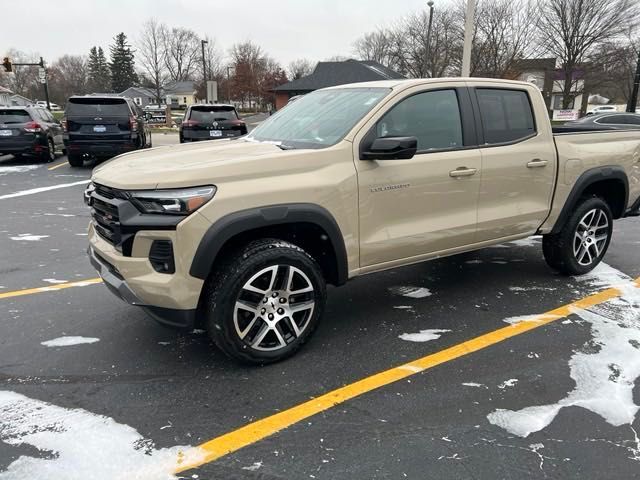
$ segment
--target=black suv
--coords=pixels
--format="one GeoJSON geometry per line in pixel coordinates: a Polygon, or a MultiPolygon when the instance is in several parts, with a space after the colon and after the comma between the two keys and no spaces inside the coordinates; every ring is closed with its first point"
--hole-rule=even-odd
{"type": "Polygon", "coordinates": [[[204,140],[213,140],[217,139],[241,136],[247,134],[247,127],[244,121],[240,120],[235,108],[233,105],[214,104],[201,104],[188,106],[179,130],[180,143],[190,142],[204,140]]]}
{"type": "Polygon", "coordinates": [[[64,142],[67,151],[69,164],[74,167],[82,166],[85,158],[91,157],[100,158],[108,158],[123,153],[139,149],[151,147],[151,136],[144,112],[129,98],[117,96],[89,96],[71,96],[66,104],[65,115],[62,124],[64,131],[64,142]]]}
{"type": "Polygon", "coordinates": [[[12,154],[16,157],[26,154],[35,156],[44,161],[55,161],[56,150],[64,151],[62,128],[59,122],[55,120],[49,111],[39,107],[29,106],[27,107],[0,107],[0,154],[12,154]]]}

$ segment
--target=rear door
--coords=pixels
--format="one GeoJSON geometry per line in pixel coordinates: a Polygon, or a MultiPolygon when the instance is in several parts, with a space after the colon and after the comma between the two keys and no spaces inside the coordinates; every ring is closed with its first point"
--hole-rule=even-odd
{"type": "Polygon", "coordinates": [[[189,116],[183,126],[183,135],[186,137],[201,140],[205,140],[238,136],[247,132],[243,128],[245,123],[240,120],[234,107],[222,105],[197,105],[190,108],[189,116]],[[188,133],[184,134],[185,128],[188,133]]]}
{"type": "Polygon", "coordinates": [[[60,124],[47,109],[37,109],[38,113],[42,119],[50,137],[54,139],[54,143],[57,147],[63,145],[63,133],[62,128],[60,124]]]}
{"type": "Polygon", "coordinates": [[[91,142],[110,141],[129,141],[131,137],[131,127],[132,115],[126,99],[117,97],[109,98],[79,97],[81,98],[70,98],[66,108],[67,128],[70,141],[87,141],[91,142]]]}
{"type": "Polygon", "coordinates": [[[532,95],[541,95],[531,87],[497,88],[484,85],[480,82],[468,82],[473,85],[472,96],[481,134],[482,176],[478,204],[478,222],[477,241],[484,241],[519,235],[534,234],[549,213],[556,173],[556,155],[548,115],[541,102],[532,102],[532,95]]]}

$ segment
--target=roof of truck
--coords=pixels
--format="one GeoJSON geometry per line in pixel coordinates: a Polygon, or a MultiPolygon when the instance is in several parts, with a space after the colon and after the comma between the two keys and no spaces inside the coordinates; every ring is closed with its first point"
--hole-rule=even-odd
{"type": "Polygon", "coordinates": [[[493,84],[515,85],[526,86],[533,86],[529,82],[491,78],[471,77],[444,77],[440,78],[399,79],[397,79],[346,84],[326,88],[326,89],[347,88],[409,88],[418,85],[426,85],[432,83],[461,82],[467,81],[470,82],[489,82],[493,84]]]}

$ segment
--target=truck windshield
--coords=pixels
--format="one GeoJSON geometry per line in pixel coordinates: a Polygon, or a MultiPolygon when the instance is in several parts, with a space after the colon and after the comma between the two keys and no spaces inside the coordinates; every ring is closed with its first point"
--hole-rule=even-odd
{"type": "Polygon", "coordinates": [[[323,148],[333,145],[342,139],[356,123],[388,94],[391,89],[379,88],[344,88],[316,91],[306,95],[282,109],[264,122],[247,137],[247,141],[257,141],[276,142],[283,148],[323,148]]]}

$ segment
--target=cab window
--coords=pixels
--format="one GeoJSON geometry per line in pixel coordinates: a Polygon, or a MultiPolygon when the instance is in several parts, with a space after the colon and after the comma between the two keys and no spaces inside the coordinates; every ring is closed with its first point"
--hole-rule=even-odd
{"type": "Polygon", "coordinates": [[[518,90],[479,88],[476,91],[485,138],[485,144],[498,144],[514,142],[530,137],[536,132],[533,114],[528,94],[524,91],[518,90]]]}
{"type": "Polygon", "coordinates": [[[412,136],[417,138],[418,151],[426,151],[459,148],[463,146],[462,126],[457,95],[455,89],[430,91],[413,95],[401,101],[382,117],[377,124],[377,137],[391,137],[412,136]]]}

